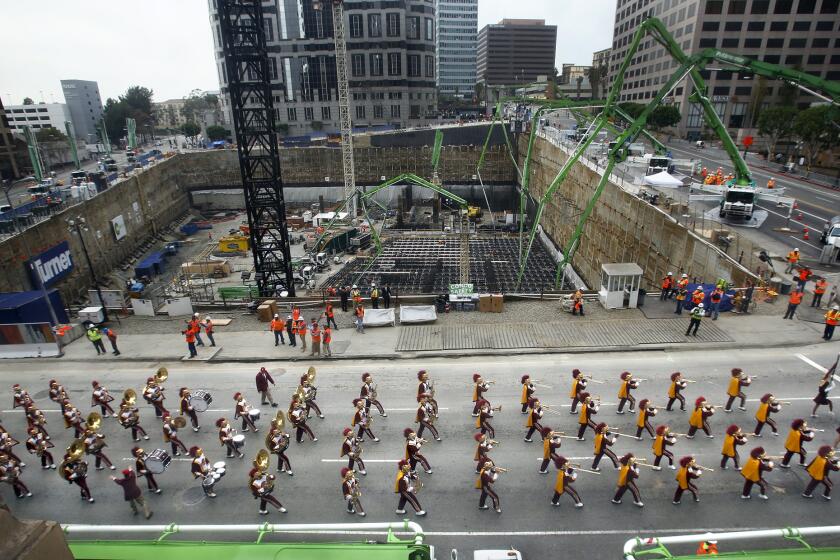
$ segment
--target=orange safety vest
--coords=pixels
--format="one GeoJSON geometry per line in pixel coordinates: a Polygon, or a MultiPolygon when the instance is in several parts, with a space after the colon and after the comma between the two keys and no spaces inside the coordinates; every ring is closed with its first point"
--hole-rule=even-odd
{"type": "Polygon", "coordinates": [[[305,336],[307,332],[307,328],[305,323],[302,319],[297,322],[297,333],[302,340],[305,336]]]}
{"type": "Polygon", "coordinates": [[[802,281],[806,281],[810,275],[810,270],[806,268],[801,268],[799,272],[799,279],[802,281]]]}
{"type": "Polygon", "coordinates": [[[825,314],[826,324],[832,326],[837,326],[840,319],[840,311],[835,311],[831,310],[825,314]]]}
{"type": "Polygon", "coordinates": [[[814,290],[815,295],[816,294],[824,294],[827,288],[827,282],[825,279],[821,279],[816,282],[816,284],[814,290]]]}
{"type": "Polygon", "coordinates": [[[317,328],[317,324],[316,327],[312,329],[311,334],[311,339],[313,343],[316,342],[320,342],[321,340],[321,331],[317,328]]]}
{"type": "Polygon", "coordinates": [[[798,262],[799,258],[799,253],[794,251],[792,251],[788,253],[787,258],[788,262],[794,264],[798,262]]]}
{"type": "Polygon", "coordinates": [[[701,291],[696,291],[692,293],[692,300],[694,304],[698,304],[702,302],[705,297],[705,294],[701,291]]]}
{"type": "Polygon", "coordinates": [[[327,327],[323,329],[323,342],[328,345],[331,341],[331,328],[327,327]]]}
{"type": "Polygon", "coordinates": [[[195,343],[196,339],[194,331],[190,328],[188,328],[185,333],[186,341],[188,343],[195,343]]]}
{"type": "Polygon", "coordinates": [[[273,319],[270,324],[270,329],[275,332],[277,331],[281,331],[283,330],[285,326],[285,322],[279,319],[273,319]]]}
{"type": "Polygon", "coordinates": [[[796,292],[791,293],[789,303],[793,305],[797,305],[801,303],[803,297],[802,292],[800,292],[796,291],[796,292]]]}
{"type": "Polygon", "coordinates": [[[696,555],[718,555],[718,551],[717,544],[704,541],[699,546],[696,552],[696,555]]]}
{"type": "Polygon", "coordinates": [[[327,303],[325,312],[327,317],[332,318],[334,315],[333,307],[331,303],[327,303]]]}
{"type": "Polygon", "coordinates": [[[673,279],[672,277],[668,276],[666,276],[662,281],[661,288],[664,289],[669,289],[672,287],[673,279]]]}

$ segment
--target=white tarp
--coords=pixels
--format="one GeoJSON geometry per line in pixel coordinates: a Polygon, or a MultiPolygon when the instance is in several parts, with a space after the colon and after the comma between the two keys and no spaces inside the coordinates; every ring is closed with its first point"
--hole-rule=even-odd
{"type": "Polygon", "coordinates": [[[674,188],[683,186],[683,182],[664,171],[643,178],[643,184],[659,187],[674,188]]]}
{"type": "Polygon", "coordinates": [[[365,327],[380,326],[390,325],[395,326],[395,313],[393,308],[388,309],[365,309],[364,319],[363,323],[365,327]]]}
{"type": "Polygon", "coordinates": [[[402,305],[400,307],[400,323],[418,323],[433,322],[437,319],[435,306],[429,305],[408,306],[402,305]]]}

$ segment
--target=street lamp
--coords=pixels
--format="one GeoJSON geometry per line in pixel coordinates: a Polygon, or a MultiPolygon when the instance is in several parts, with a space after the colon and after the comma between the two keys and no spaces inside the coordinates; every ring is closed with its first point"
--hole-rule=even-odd
{"type": "Polygon", "coordinates": [[[109,319],[106,303],[102,294],[98,279],[93,266],[84,240],[83,231],[88,231],[85,219],[80,216],[73,220],[68,220],[71,232],[76,234],[79,238],[88,267],[90,271],[91,277],[103,310],[103,319],[106,323],[109,319]]]}

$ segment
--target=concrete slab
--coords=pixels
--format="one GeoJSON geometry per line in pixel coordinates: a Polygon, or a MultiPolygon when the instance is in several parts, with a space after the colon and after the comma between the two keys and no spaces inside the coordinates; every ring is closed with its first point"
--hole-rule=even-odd
{"type": "Polygon", "coordinates": [[[718,222],[725,226],[751,228],[760,228],[767,219],[769,214],[766,210],[758,209],[755,210],[751,219],[749,220],[738,219],[720,218],[718,206],[706,211],[703,215],[705,219],[718,222]]]}

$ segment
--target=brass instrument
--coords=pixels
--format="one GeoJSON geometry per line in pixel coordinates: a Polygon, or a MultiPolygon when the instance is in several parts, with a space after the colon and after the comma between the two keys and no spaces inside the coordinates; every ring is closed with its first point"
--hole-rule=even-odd
{"type": "Polygon", "coordinates": [[[86,462],[80,460],[85,453],[85,445],[83,441],[78,439],[73,441],[66,451],[66,455],[59,466],[59,473],[62,478],[69,481],[69,474],[76,474],[79,476],[86,476],[88,467],[86,462]],[[66,473],[67,464],[71,462],[77,462],[74,467],[72,473],[66,473]]]}
{"type": "Polygon", "coordinates": [[[621,432],[610,431],[611,434],[616,435],[633,438],[635,439],[636,437],[635,435],[631,435],[620,433],[621,432]]]}
{"type": "Polygon", "coordinates": [[[260,449],[255,458],[252,465],[260,471],[264,472],[269,469],[270,463],[270,456],[268,451],[264,449],[260,449]]]}
{"type": "Polygon", "coordinates": [[[167,368],[161,366],[154,375],[154,379],[157,384],[165,383],[169,376],[167,368]]]}
{"type": "Polygon", "coordinates": [[[100,414],[96,412],[91,412],[88,416],[86,420],[86,431],[98,431],[102,424],[102,418],[100,414]]]}
{"type": "Polygon", "coordinates": [[[136,402],[137,398],[136,392],[132,389],[127,389],[123,395],[123,403],[133,406],[136,402]]]}
{"type": "Polygon", "coordinates": [[[314,366],[310,366],[307,371],[306,375],[309,383],[312,384],[315,382],[316,376],[316,370],[314,366]]]}
{"type": "Polygon", "coordinates": [[[172,420],[172,424],[178,429],[182,429],[182,428],[186,427],[187,423],[186,419],[182,416],[178,416],[172,420]]]}
{"type": "Polygon", "coordinates": [[[567,467],[568,466],[575,469],[575,470],[579,472],[583,472],[593,474],[599,475],[603,474],[601,472],[585,469],[580,466],[580,464],[572,463],[567,463],[567,467]]]}
{"type": "Polygon", "coordinates": [[[502,409],[502,405],[497,406],[499,407],[492,407],[491,405],[490,410],[491,412],[495,411],[500,412],[502,409]]]}
{"type": "Polygon", "coordinates": [[[493,440],[489,439],[488,438],[487,443],[493,446],[499,446],[500,444],[500,442],[493,440]]]}
{"type": "Polygon", "coordinates": [[[278,410],[272,423],[278,430],[282,430],[285,424],[285,418],[282,411],[278,410]]]}
{"type": "Polygon", "coordinates": [[[702,466],[702,465],[695,464],[690,466],[701,469],[705,471],[711,472],[715,472],[715,469],[710,468],[702,466]]]}
{"type": "Polygon", "coordinates": [[[305,393],[303,387],[299,385],[297,390],[293,395],[299,402],[303,403],[305,400],[305,393]]]}
{"type": "Polygon", "coordinates": [[[508,469],[503,468],[494,466],[490,469],[496,472],[504,473],[508,472],[508,469]]]}
{"type": "Polygon", "coordinates": [[[377,385],[374,381],[370,383],[369,394],[369,398],[375,400],[377,399],[377,385]]]}

